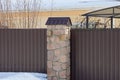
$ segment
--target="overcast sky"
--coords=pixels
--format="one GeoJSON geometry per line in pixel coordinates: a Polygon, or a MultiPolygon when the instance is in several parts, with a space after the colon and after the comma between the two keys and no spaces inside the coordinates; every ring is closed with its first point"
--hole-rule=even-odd
{"type": "MultiPolygon", "coordinates": [[[[53,0],[53,10],[57,10],[55,9],[59,10],[63,9],[61,10],[66,9],[81,9],[86,8],[84,9],[90,8],[94,9],[99,8],[107,7],[120,5],[120,4],[119,0],[118,1],[112,0],[53,0]]],[[[43,2],[42,6],[43,4],[42,8],[48,10],[50,10],[52,8],[51,3],[52,5],[52,0],[42,0],[42,4],[43,2]]]]}

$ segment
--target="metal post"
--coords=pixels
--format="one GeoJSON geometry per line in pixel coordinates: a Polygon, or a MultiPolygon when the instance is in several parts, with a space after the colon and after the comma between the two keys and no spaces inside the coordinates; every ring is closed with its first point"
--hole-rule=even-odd
{"type": "Polygon", "coordinates": [[[89,26],[89,16],[86,16],[86,27],[88,30],[89,26]]]}
{"type": "Polygon", "coordinates": [[[113,17],[111,17],[111,29],[113,29],[113,17]]]}

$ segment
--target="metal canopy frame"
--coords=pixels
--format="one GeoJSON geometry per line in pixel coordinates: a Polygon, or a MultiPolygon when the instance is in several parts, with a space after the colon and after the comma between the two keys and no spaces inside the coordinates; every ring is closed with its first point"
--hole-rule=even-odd
{"type": "Polygon", "coordinates": [[[120,18],[120,5],[118,6],[116,6],[107,8],[101,9],[87,13],[82,15],[82,16],[86,16],[86,28],[89,28],[89,24],[88,26],[89,21],[89,17],[101,17],[110,18],[111,20],[111,28],[113,28],[113,18],[120,18]]]}

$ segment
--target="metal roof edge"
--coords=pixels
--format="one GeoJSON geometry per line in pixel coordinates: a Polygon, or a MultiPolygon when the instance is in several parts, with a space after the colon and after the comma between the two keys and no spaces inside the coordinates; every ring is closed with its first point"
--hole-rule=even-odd
{"type": "Polygon", "coordinates": [[[116,5],[118,6],[109,7],[101,9],[100,9],[93,11],[83,14],[81,15],[84,16],[89,16],[89,14],[100,11],[113,8],[120,7],[120,5],[116,5]]]}

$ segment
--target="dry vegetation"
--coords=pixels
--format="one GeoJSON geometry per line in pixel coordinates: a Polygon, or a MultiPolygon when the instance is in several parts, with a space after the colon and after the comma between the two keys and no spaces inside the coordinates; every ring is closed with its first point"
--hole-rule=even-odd
{"type": "MultiPolygon", "coordinates": [[[[85,18],[81,16],[83,14],[90,11],[91,10],[69,10],[55,11],[51,10],[53,11],[41,11],[41,0],[19,0],[12,2],[12,0],[0,0],[0,27],[3,28],[42,28],[40,27],[44,28],[46,27],[45,24],[46,20],[47,22],[48,17],[52,16],[52,17],[56,16],[54,17],[70,17],[72,21],[72,23],[76,25],[76,26],[80,26],[80,24],[85,22],[85,18]]],[[[96,23],[94,24],[98,23],[100,25],[95,25],[100,28],[102,27],[103,28],[104,26],[108,26],[108,27],[110,26],[110,22],[109,19],[101,18],[90,18],[90,23],[96,23]]],[[[119,27],[120,26],[119,22],[120,20],[118,19],[116,19],[114,23],[115,23],[116,27],[119,27]]]]}
{"type": "Polygon", "coordinates": [[[0,0],[0,26],[5,28],[10,27],[8,28],[13,28],[14,26],[14,29],[17,25],[18,28],[36,28],[36,27],[38,23],[38,16],[39,12],[37,11],[40,11],[41,7],[41,0],[19,0],[12,2],[12,0],[0,0]],[[31,12],[35,12],[36,13],[31,13],[31,12]]]}

